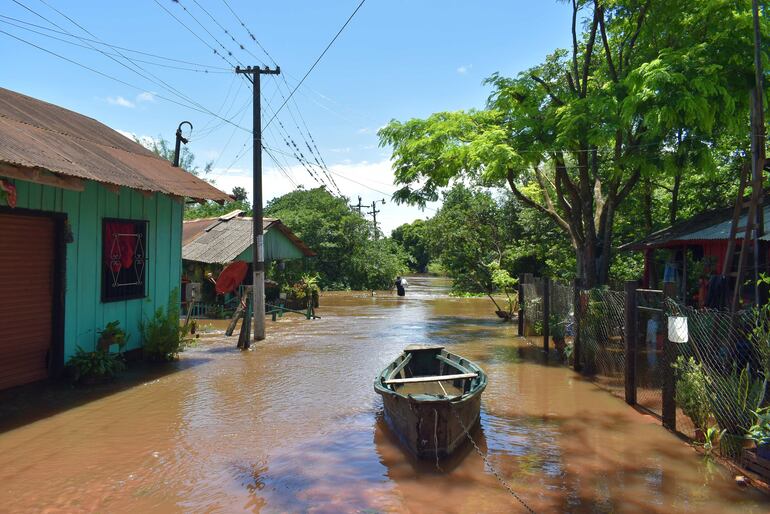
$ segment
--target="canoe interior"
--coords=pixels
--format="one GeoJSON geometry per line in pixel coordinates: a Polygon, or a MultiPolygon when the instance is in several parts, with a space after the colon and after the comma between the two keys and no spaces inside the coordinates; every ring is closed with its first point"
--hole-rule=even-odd
{"type": "Polygon", "coordinates": [[[481,395],[487,384],[486,374],[476,364],[437,346],[427,347],[409,347],[382,371],[375,381],[375,391],[383,397],[384,419],[406,447],[420,459],[444,459],[451,455],[467,441],[466,429],[472,432],[479,424],[481,395]],[[430,380],[405,383],[389,383],[387,381],[409,379],[429,376],[430,380]],[[450,375],[467,378],[438,380],[438,377],[450,375]]]}
{"type": "MultiPolygon", "coordinates": [[[[408,349],[394,361],[383,373],[384,380],[403,378],[426,377],[444,375],[453,375],[478,372],[478,368],[472,363],[463,358],[448,352],[440,347],[425,347],[425,348],[408,349]]],[[[397,393],[403,395],[410,395],[418,399],[423,396],[433,396],[438,398],[459,397],[471,391],[478,386],[482,379],[481,375],[471,379],[463,379],[452,381],[428,382],[401,384],[388,384],[383,386],[397,393]]]]}

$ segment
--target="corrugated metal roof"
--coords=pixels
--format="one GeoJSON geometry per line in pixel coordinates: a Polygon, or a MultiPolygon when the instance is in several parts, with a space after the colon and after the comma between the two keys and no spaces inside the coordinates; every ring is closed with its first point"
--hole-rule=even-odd
{"type": "MultiPolygon", "coordinates": [[[[184,221],[182,259],[198,262],[224,264],[233,260],[244,251],[252,246],[252,218],[248,218],[236,216],[228,219],[216,218],[184,221]]],[[[274,229],[279,231],[292,241],[305,256],[314,256],[315,252],[311,250],[278,219],[270,218],[263,218],[263,233],[274,229]]]]}
{"type": "MultiPolygon", "coordinates": [[[[618,250],[641,250],[647,248],[662,247],[674,245],[680,242],[724,240],[728,239],[731,225],[734,208],[730,207],[704,213],[653,233],[644,239],[620,246],[618,250]]],[[[770,205],[765,198],[764,213],[764,236],[760,239],[770,241],[770,205]]],[[[746,224],[748,213],[745,208],[738,224],[740,230],[738,239],[742,239],[746,224]]]]}
{"type": "Polygon", "coordinates": [[[0,87],[0,162],[24,169],[41,169],[57,174],[141,190],[201,199],[224,201],[231,200],[230,196],[204,181],[158,157],[150,151],[96,120],[68,110],[0,87]]]}

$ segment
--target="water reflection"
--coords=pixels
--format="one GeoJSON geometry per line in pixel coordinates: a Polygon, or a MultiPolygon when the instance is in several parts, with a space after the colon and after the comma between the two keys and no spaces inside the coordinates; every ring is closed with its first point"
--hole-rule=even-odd
{"type": "Polygon", "coordinates": [[[378,372],[410,343],[439,342],[483,366],[490,379],[482,398],[480,428],[473,436],[492,467],[538,512],[767,512],[769,503],[755,492],[737,488],[725,468],[704,465],[693,451],[650,419],[562,367],[544,364],[540,350],[515,337],[516,326],[498,321],[488,300],[447,298],[447,283],[423,277],[413,278],[405,299],[385,292],[332,294],[322,296],[319,321],[290,316],[268,325],[268,338],[249,352],[235,351],[235,338],[205,337],[176,364],[157,374],[134,373],[101,390],[29,388],[0,397],[0,512],[239,512],[516,512],[521,509],[468,444],[457,460],[443,463],[440,473],[431,463],[418,462],[404,452],[382,419],[382,404],[371,384],[378,372]]]}

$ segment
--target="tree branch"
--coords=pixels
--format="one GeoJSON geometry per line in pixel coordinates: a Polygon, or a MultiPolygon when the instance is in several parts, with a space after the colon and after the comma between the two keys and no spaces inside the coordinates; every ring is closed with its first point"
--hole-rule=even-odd
{"type": "Polygon", "coordinates": [[[573,48],[572,62],[573,66],[572,72],[576,83],[576,92],[580,91],[580,87],[577,56],[578,52],[577,27],[577,19],[578,9],[577,0],[572,0],[573,9],[571,29],[572,30],[573,48]]]}
{"type": "Polygon", "coordinates": [[[549,84],[541,78],[533,73],[532,72],[531,78],[540,84],[541,84],[544,89],[548,95],[557,105],[562,106],[564,105],[564,102],[554,94],[549,84]]]}
{"type": "Polygon", "coordinates": [[[625,58],[625,63],[627,66],[630,59],[631,53],[640,34],[646,14],[652,0],[648,0],[640,10],[639,17],[637,21],[637,27],[635,31],[628,44],[628,52],[625,58]]]}
{"type": "Polygon", "coordinates": [[[611,78],[616,84],[618,81],[618,76],[613,62],[612,53],[610,49],[606,31],[605,14],[604,7],[598,5],[598,0],[595,0],[595,5],[599,12],[599,21],[601,34],[605,53],[611,78]]]}
{"type": "Polygon", "coordinates": [[[582,97],[585,97],[587,93],[587,88],[588,78],[596,35],[598,24],[598,12],[595,8],[588,41],[586,47],[582,73],[582,97]]]}
{"type": "Polygon", "coordinates": [[[573,234],[570,225],[554,210],[550,210],[523,194],[518,188],[515,183],[513,170],[509,169],[507,173],[507,181],[514,195],[526,205],[539,211],[552,219],[564,230],[573,237],[573,234]]]}

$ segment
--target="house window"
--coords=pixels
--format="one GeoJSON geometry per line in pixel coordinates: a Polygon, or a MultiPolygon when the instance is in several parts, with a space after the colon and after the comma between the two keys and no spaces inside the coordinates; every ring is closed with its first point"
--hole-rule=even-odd
{"type": "Polygon", "coordinates": [[[103,242],[102,265],[102,302],[108,302],[146,297],[147,239],[147,221],[139,220],[111,219],[104,219],[102,231],[103,242]]]}

